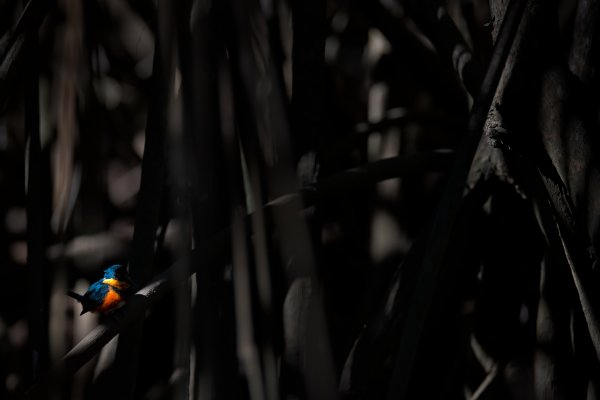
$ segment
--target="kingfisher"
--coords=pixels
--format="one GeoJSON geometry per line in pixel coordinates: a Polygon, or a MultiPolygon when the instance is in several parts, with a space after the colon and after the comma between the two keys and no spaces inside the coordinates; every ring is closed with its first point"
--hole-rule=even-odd
{"type": "Polygon", "coordinates": [[[111,266],[105,270],[103,278],[91,284],[85,294],[81,295],[72,291],[68,291],[67,295],[75,299],[81,303],[83,308],[80,315],[90,312],[99,313],[108,313],[115,310],[124,302],[126,297],[130,294],[133,288],[133,283],[130,278],[126,266],[117,264],[111,266]]]}

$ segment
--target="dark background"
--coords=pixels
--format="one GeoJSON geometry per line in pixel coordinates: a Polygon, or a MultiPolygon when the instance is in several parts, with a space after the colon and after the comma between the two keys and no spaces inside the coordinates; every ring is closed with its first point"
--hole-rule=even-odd
{"type": "Polygon", "coordinates": [[[58,0],[0,1],[0,398],[115,399],[582,399],[600,399],[600,311],[597,251],[600,247],[599,79],[600,0],[332,0],[58,0]],[[123,308],[109,315],[79,315],[81,305],[65,295],[67,289],[82,293],[114,263],[127,264],[138,291],[123,308]]]}

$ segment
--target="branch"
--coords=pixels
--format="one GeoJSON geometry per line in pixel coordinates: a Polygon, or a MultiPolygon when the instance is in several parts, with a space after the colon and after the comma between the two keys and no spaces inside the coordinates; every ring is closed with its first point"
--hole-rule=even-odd
{"type": "Polygon", "coordinates": [[[429,234],[429,244],[423,258],[421,267],[406,314],[406,320],[401,335],[387,398],[392,399],[405,397],[427,317],[432,307],[433,299],[439,284],[443,262],[462,203],[464,189],[474,155],[480,140],[491,103],[520,22],[527,0],[512,0],[508,6],[506,17],[504,21],[478,97],[474,105],[467,127],[467,137],[458,151],[455,162],[451,170],[446,189],[436,213],[432,229],[429,234]]]}
{"type": "Polygon", "coordinates": [[[50,0],[30,0],[25,6],[21,15],[17,23],[8,35],[5,43],[1,43],[0,52],[0,109],[4,108],[8,99],[9,94],[9,90],[7,90],[23,49],[23,43],[28,32],[37,32],[40,25],[49,9],[50,0]]]}
{"type": "MultiPolygon", "coordinates": [[[[290,131],[287,119],[287,99],[283,97],[282,82],[277,79],[279,75],[269,43],[268,28],[262,8],[265,2],[253,1],[231,1],[233,21],[236,27],[234,49],[232,58],[237,69],[242,102],[239,109],[241,117],[240,124],[245,156],[248,160],[254,195],[264,188],[267,196],[276,197],[295,191],[298,187],[290,140],[290,131]]],[[[313,290],[309,293],[303,291],[304,296],[299,303],[310,308],[306,316],[296,312],[295,319],[301,319],[306,331],[297,344],[298,356],[304,360],[301,371],[305,384],[307,397],[335,399],[337,395],[335,369],[320,290],[313,290]]],[[[314,253],[306,221],[301,218],[302,203],[298,197],[291,197],[287,203],[273,209],[272,213],[274,229],[279,234],[273,240],[278,247],[281,265],[287,265],[291,259],[297,261],[293,268],[285,268],[285,276],[290,284],[297,278],[308,280],[316,287],[318,283],[314,253]]],[[[272,275],[275,271],[265,271],[272,275]]],[[[315,110],[316,117],[320,110],[315,110]]]]}
{"type": "Polygon", "coordinates": [[[494,381],[498,375],[499,367],[497,363],[494,363],[491,368],[487,373],[486,377],[481,383],[476,390],[471,396],[469,400],[478,400],[484,396],[486,391],[494,381]]]}
{"type": "Polygon", "coordinates": [[[349,153],[356,148],[364,144],[369,137],[374,132],[382,132],[391,127],[402,126],[413,123],[419,123],[426,127],[431,126],[439,127],[452,132],[463,128],[458,118],[448,113],[438,113],[411,111],[400,107],[387,110],[384,117],[379,121],[375,122],[363,121],[356,124],[352,133],[341,139],[339,143],[333,151],[335,155],[349,153]]]}
{"type": "Polygon", "coordinates": [[[109,316],[74,347],[51,369],[49,373],[29,390],[26,398],[33,399],[42,399],[48,396],[47,390],[52,381],[63,376],[73,374],[96,355],[112,338],[120,332],[130,327],[144,317],[146,311],[155,303],[167,293],[187,281],[188,262],[195,266],[195,270],[224,261],[229,252],[229,229],[221,232],[210,240],[203,246],[191,252],[189,256],[183,258],[158,275],[149,283],[130,298],[124,307],[109,316]]]}
{"type": "MultiPolygon", "coordinates": [[[[216,263],[229,261],[230,253],[231,229],[225,229],[212,238],[202,247],[192,252],[190,256],[179,261],[158,275],[148,284],[134,295],[123,308],[107,318],[61,359],[44,378],[29,390],[28,398],[43,398],[47,393],[47,388],[52,380],[67,374],[73,374],[99,352],[101,348],[120,332],[140,319],[148,309],[168,292],[177,287],[192,273],[201,268],[205,268],[216,263]],[[187,265],[194,265],[195,269],[190,271],[187,265]]],[[[339,194],[358,189],[363,185],[368,185],[390,177],[394,171],[396,176],[444,168],[450,162],[452,155],[448,152],[441,152],[382,160],[372,164],[340,173],[318,186],[299,193],[283,196],[269,203],[264,207],[276,207],[289,201],[291,197],[305,195],[304,204],[310,205],[320,198],[316,190],[339,194]],[[359,183],[352,182],[355,178],[359,183]]],[[[252,214],[245,219],[250,220],[252,214]]]]}
{"type": "Polygon", "coordinates": [[[450,166],[454,156],[454,152],[449,150],[438,150],[440,151],[426,152],[406,155],[384,159],[347,170],[323,179],[312,187],[303,189],[305,205],[313,203],[318,199],[311,196],[324,197],[340,197],[345,195],[350,191],[384,180],[406,175],[412,175],[429,172],[444,171],[450,166]]]}
{"type": "Polygon", "coordinates": [[[404,0],[410,16],[415,18],[416,21],[428,36],[437,49],[449,59],[458,75],[465,85],[468,92],[475,97],[479,92],[483,77],[483,69],[473,56],[467,44],[460,31],[449,16],[445,7],[438,0],[404,0]]]}
{"type": "MultiPolygon", "coordinates": [[[[357,8],[355,12],[366,17],[388,40],[395,52],[411,60],[423,60],[418,65],[420,75],[426,76],[431,87],[449,95],[459,98],[463,96],[464,91],[456,78],[456,74],[448,68],[446,60],[429,47],[425,45],[421,39],[417,37],[414,31],[408,28],[407,18],[399,17],[385,7],[382,0],[367,1],[363,0],[354,0],[353,4],[357,8]]],[[[473,85],[472,96],[476,95],[481,83],[481,75],[473,85]]],[[[465,78],[471,79],[468,73],[465,78]]]]}
{"type": "Polygon", "coordinates": [[[538,221],[552,249],[561,249],[564,260],[569,267],[580,302],[596,357],[600,361],[600,304],[596,289],[598,282],[597,257],[588,237],[581,229],[581,225],[577,224],[576,217],[568,190],[549,158],[544,162],[535,166],[523,157],[519,157],[518,165],[532,191],[532,197],[539,210],[538,221]]]}
{"type": "MultiPolygon", "coordinates": [[[[520,175],[532,193],[532,197],[540,212],[539,221],[552,249],[562,249],[558,256],[570,269],[597,358],[600,360],[600,310],[595,288],[598,283],[597,257],[598,245],[596,240],[598,231],[598,208],[594,201],[598,193],[598,171],[595,148],[589,144],[597,125],[595,110],[589,106],[590,101],[572,84],[557,51],[551,44],[559,37],[557,28],[548,17],[556,12],[552,4],[539,0],[531,1],[523,20],[523,31],[518,50],[513,54],[502,78],[503,84],[497,92],[490,118],[489,136],[517,166],[513,170],[520,175]]],[[[585,49],[579,49],[582,61],[591,61],[585,49]]],[[[580,7],[590,7],[590,13],[594,13],[592,6],[583,0],[580,7]]],[[[591,14],[587,23],[592,24],[595,17],[591,14]]]]}
{"type": "MultiPolygon", "coordinates": [[[[129,271],[134,282],[140,285],[146,284],[153,277],[156,231],[159,223],[166,171],[165,166],[164,147],[167,128],[167,113],[170,97],[171,60],[170,25],[168,19],[170,15],[168,11],[169,2],[159,1],[158,8],[160,19],[156,35],[150,101],[148,109],[146,135],[139,192],[139,203],[136,210],[134,231],[129,262],[129,271]]],[[[118,386],[124,397],[133,397],[137,375],[137,370],[144,319],[140,313],[133,324],[123,331],[118,343],[115,359],[109,379],[118,386]]],[[[99,390],[107,390],[106,385],[100,385],[99,390]]]]}
{"type": "MultiPolygon", "coordinates": [[[[181,71],[182,120],[181,147],[178,151],[182,158],[182,174],[174,179],[184,179],[190,209],[193,238],[195,243],[204,242],[220,229],[228,224],[229,216],[226,198],[225,160],[220,132],[218,83],[219,77],[218,64],[224,51],[220,28],[224,20],[217,2],[200,6],[193,2],[178,2],[178,16],[173,23],[189,19],[189,24],[178,24],[178,35],[179,67],[181,71]]],[[[234,353],[224,353],[218,349],[234,347],[234,335],[227,334],[234,312],[233,307],[221,294],[226,285],[221,268],[206,268],[198,271],[195,277],[197,292],[193,305],[191,317],[192,337],[196,355],[191,378],[196,391],[193,395],[202,398],[209,397],[226,398],[231,396],[232,388],[226,377],[238,372],[234,353]]]]}
{"type": "MultiPolygon", "coordinates": [[[[352,359],[347,359],[344,374],[350,377],[347,389],[350,393],[366,394],[376,386],[385,393],[385,384],[390,384],[388,398],[403,398],[406,392],[422,334],[440,279],[443,262],[463,201],[463,192],[475,151],[480,140],[492,97],[495,91],[519,22],[524,3],[518,1],[511,8],[510,16],[503,25],[502,33],[497,43],[480,93],[474,105],[467,127],[467,135],[457,154],[443,198],[434,216],[425,226],[401,265],[397,270],[390,284],[379,309],[363,331],[355,346],[352,359]],[[392,363],[396,363],[389,382],[390,368],[385,366],[392,363]]],[[[479,204],[481,195],[477,186],[469,194],[471,205],[479,204]]],[[[485,195],[485,184],[482,189],[485,195]]]]}
{"type": "Polygon", "coordinates": [[[536,167],[524,157],[519,157],[517,161],[520,167],[521,175],[530,189],[531,195],[537,210],[536,216],[541,227],[551,248],[561,253],[565,263],[569,266],[587,325],[589,334],[598,360],[600,360],[600,313],[598,308],[597,279],[594,275],[594,266],[597,262],[593,254],[589,253],[584,243],[570,227],[565,227],[559,215],[561,211],[556,210],[555,202],[552,198],[562,197],[551,189],[557,186],[556,181],[546,176],[542,170],[536,167]]]}

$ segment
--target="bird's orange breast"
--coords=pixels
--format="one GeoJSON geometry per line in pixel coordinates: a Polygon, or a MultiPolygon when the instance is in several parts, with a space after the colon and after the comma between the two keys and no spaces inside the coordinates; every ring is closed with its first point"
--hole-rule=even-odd
{"type": "Polygon", "coordinates": [[[115,307],[122,301],[123,301],[122,296],[111,288],[109,288],[108,292],[104,298],[103,302],[100,306],[96,311],[99,312],[105,312],[115,307]]]}

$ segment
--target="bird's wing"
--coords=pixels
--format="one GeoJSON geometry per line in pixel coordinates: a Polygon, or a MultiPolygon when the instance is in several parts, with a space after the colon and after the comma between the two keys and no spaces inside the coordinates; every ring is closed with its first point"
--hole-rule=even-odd
{"type": "Polygon", "coordinates": [[[99,307],[103,304],[104,299],[109,289],[108,285],[103,284],[101,279],[91,285],[88,290],[84,295],[85,302],[84,303],[84,309],[89,310],[93,310],[99,307]]]}

